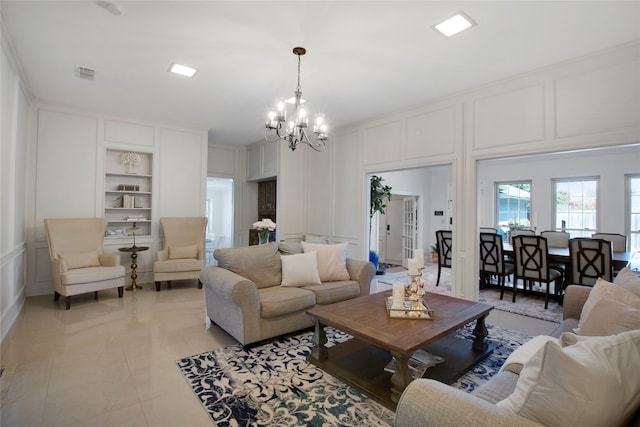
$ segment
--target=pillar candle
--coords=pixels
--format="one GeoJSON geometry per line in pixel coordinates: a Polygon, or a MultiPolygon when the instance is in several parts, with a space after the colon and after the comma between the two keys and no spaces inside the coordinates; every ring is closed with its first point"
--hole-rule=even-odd
{"type": "Polygon", "coordinates": [[[415,249],[414,252],[414,257],[417,261],[417,266],[420,270],[420,268],[424,268],[424,253],[423,249],[415,249]]]}
{"type": "Polygon", "coordinates": [[[408,259],[408,274],[411,275],[417,275],[418,273],[418,261],[415,259],[408,259]]]}
{"type": "Polygon", "coordinates": [[[400,282],[393,282],[392,304],[393,308],[402,309],[404,301],[404,284],[400,282]]]}

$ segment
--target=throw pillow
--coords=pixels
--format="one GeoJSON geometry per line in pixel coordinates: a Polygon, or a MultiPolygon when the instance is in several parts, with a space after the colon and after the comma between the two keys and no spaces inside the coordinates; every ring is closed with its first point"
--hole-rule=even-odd
{"type": "Polygon", "coordinates": [[[193,259],[197,258],[198,254],[198,246],[194,244],[194,245],[178,247],[179,246],[170,246],[168,249],[169,259],[193,259]]]}
{"type": "Polygon", "coordinates": [[[73,253],[59,254],[59,258],[65,262],[67,269],[74,269],[92,267],[101,266],[99,259],[98,253],[95,251],[89,251],[87,252],[81,252],[73,253]]]}
{"type": "Polygon", "coordinates": [[[317,258],[319,275],[322,282],[346,280],[350,280],[350,276],[346,266],[347,242],[335,245],[313,244],[302,242],[303,252],[317,252],[317,258]]]}
{"type": "Polygon", "coordinates": [[[582,326],[588,317],[595,304],[607,295],[611,295],[611,297],[633,307],[640,308],[640,298],[633,293],[621,287],[600,278],[598,278],[595,285],[591,291],[583,307],[578,325],[574,332],[580,334],[582,326]]]}
{"type": "Polygon", "coordinates": [[[263,288],[280,285],[282,277],[281,274],[281,257],[278,251],[278,245],[275,241],[268,244],[257,245],[235,248],[224,248],[214,250],[214,257],[218,262],[218,266],[231,271],[255,283],[258,288],[263,288]]]}
{"type": "Polygon", "coordinates": [[[500,369],[500,371],[510,371],[515,373],[519,373],[523,365],[538,351],[542,348],[547,341],[553,340],[557,342],[559,339],[546,335],[539,335],[534,337],[517,348],[510,354],[500,369]]]}
{"type": "Polygon", "coordinates": [[[549,341],[523,366],[513,394],[496,405],[547,426],[566,426],[569,419],[571,424],[586,427],[608,425],[619,425],[633,414],[640,403],[640,375],[628,375],[637,372],[640,368],[640,329],[603,337],[592,337],[580,340],[575,344],[563,348],[557,342],[549,341]]]}
{"type": "Polygon", "coordinates": [[[614,335],[623,332],[636,329],[640,329],[640,309],[613,298],[609,295],[605,295],[602,299],[595,304],[588,316],[580,329],[580,335],[585,336],[597,336],[614,335]]]}
{"type": "Polygon", "coordinates": [[[318,274],[317,257],[316,252],[307,252],[309,253],[295,254],[281,257],[282,265],[282,282],[281,286],[286,287],[297,287],[322,284],[318,274]]]}
{"type": "Polygon", "coordinates": [[[628,290],[636,295],[640,298],[640,278],[635,273],[631,271],[629,267],[624,267],[617,275],[614,280],[614,284],[628,290]]]}

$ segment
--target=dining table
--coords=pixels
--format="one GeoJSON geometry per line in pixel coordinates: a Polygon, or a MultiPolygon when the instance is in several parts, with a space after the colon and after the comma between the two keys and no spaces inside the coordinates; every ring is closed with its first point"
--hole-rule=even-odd
{"type": "MultiPolygon", "coordinates": [[[[561,263],[569,265],[570,261],[569,247],[549,247],[548,250],[550,263],[561,263]]],[[[623,252],[612,252],[612,264],[615,270],[620,270],[629,264],[637,253],[632,251],[627,251],[623,252]]],[[[513,245],[506,241],[503,245],[503,254],[509,257],[513,257],[514,254],[513,245]]]]}

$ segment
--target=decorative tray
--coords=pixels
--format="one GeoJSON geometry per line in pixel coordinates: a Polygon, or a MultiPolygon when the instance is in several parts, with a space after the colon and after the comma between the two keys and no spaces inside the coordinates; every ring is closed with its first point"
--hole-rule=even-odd
{"type": "Polygon", "coordinates": [[[420,307],[416,309],[412,308],[410,300],[405,299],[404,304],[404,309],[400,309],[392,308],[392,297],[385,298],[386,309],[388,317],[393,318],[415,319],[428,320],[433,320],[435,315],[434,310],[431,309],[421,301],[420,307]]]}

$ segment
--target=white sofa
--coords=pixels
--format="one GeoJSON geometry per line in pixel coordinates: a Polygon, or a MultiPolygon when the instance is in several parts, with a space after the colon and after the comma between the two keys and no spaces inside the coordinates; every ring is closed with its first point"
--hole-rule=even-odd
{"type": "Polygon", "coordinates": [[[627,268],[619,274],[615,285],[604,281],[598,282],[594,288],[574,285],[568,287],[565,295],[563,321],[551,337],[537,336],[512,353],[498,373],[471,394],[433,380],[419,379],[410,383],[403,393],[397,407],[395,427],[435,426],[450,427],[474,426],[501,427],[555,425],[573,425],[640,426],[640,328],[640,281],[627,268]]]}

